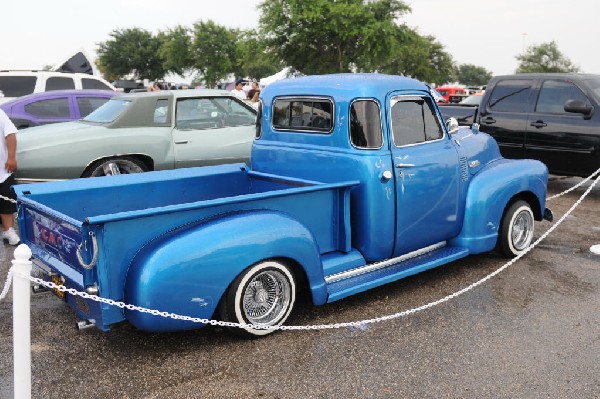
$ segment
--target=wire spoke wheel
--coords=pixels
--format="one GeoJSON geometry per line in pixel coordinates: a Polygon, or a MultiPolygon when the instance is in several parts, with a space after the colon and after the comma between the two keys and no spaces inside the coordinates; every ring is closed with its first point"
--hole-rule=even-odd
{"type": "MultiPolygon", "coordinates": [[[[219,312],[223,320],[243,324],[250,324],[262,327],[269,327],[281,325],[287,318],[294,307],[296,296],[296,285],[294,276],[290,269],[285,265],[276,261],[268,260],[251,266],[238,276],[232,283],[220,303],[219,312]]],[[[271,329],[244,327],[246,328],[232,328],[231,331],[236,334],[248,337],[255,337],[267,335],[275,331],[271,329]]]]}
{"type": "Polygon", "coordinates": [[[282,314],[286,311],[291,299],[291,290],[290,283],[281,272],[274,270],[269,270],[261,273],[252,279],[244,291],[243,298],[243,310],[246,318],[251,324],[260,325],[269,325],[281,318],[282,314]]]}
{"type": "Polygon", "coordinates": [[[83,176],[86,177],[93,177],[108,176],[122,174],[126,174],[141,173],[147,171],[147,168],[139,161],[130,157],[123,157],[121,158],[116,158],[100,161],[93,165],[83,176]]]}

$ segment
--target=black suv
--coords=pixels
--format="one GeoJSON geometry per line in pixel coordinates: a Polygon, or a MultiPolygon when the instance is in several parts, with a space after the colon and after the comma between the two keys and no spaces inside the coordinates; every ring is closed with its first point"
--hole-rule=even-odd
{"type": "Polygon", "coordinates": [[[600,167],[600,75],[578,74],[519,74],[495,77],[488,83],[486,92],[480,106],[478,119],[481,131],[491,134],[499,144],[502,154],[508,158],[528,158],[540,160],[546,164],[550,172],[554,174],[586,177],[600,167]]]}

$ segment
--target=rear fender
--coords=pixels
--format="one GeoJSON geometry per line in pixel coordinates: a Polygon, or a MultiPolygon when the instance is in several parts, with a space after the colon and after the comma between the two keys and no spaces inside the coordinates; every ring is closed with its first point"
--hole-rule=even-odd
{"type": "Polygon", "coordinates": [[[502,217],[506,207],[516,199],[524,199],[530,204],[536,220],[542,220],[545,207],[546,191],[548,172],[546,167],[542,162],[531,160],[511,160],[503,159],[489,164],[472,178],[468,189],[465,208],[465,215],[461,232],[456,238],[450,241],[451,245],[461,246],[469,249],[470,253],[478,253],[490,251],[495,247],[502,217]]]}
{"type": "MultiPolygon", "coordinates": [[[[288,258],[302,267],[311,290],[314,304],[324,304],[327,296],[318,248],[310,231],[296,220],[284,214],[271,211],[255,211],[223,215],[175,230],[151,242],[135,257],[127,274],[125,288],[125,301],[131,304],[197,318],[211,318],[224,292],[234,279],[249,266],[265,259],[276,258],[288,258]]],[[[136,328],[147,331],[164,331],[199,328],[201,324],[186,321],[169,319],[135,311],[126,310],[126,317],[136,328]]]]}

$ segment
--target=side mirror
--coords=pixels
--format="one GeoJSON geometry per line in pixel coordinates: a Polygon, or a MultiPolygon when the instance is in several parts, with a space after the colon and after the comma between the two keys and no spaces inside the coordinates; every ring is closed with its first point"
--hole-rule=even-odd
{"type": "Polygon", "coordinates": [[[452,117],[451,117],[446,120],[446,126],[449,133],[452,134],[456,133],[459,129],[459,124],[456,118],[452,117]]]}
{"type": "Polygon", "coordinates": [[[572,113],[578,113],[583,115],[585,119],[590,119],[594,111],[594,107],[584,101],[580,100],[568,100],[564,106],[564,111],[572,113]]]}

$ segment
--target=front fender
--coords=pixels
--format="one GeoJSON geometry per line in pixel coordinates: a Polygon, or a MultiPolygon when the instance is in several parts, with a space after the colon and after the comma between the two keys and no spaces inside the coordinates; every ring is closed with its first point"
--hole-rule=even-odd
{"type": "MultiPolygon", "coordinates": [[[[303,267],[313,295],[313,301],[318,304],[326,301],[326,290],[318,248],[310,231],[296,220],[284,214],[271,211],[254,211],[223,215],[172,231],[148,244],[134,259],[127,274],[125,286],[125,302],[139,306],[199,318],[211,318],[222,295],[233,280],[250,265],[269,258],[289,258],[303,267]]],[[[138,329],[148,331],[167,331],[200,328],[202,324],[179,320],[169,319],[135,311],[126,310],[125,317],[138,329]]]]}
{"type": "Polygon", "coordinates": [[[465,206],[465,215],[461,232],[456,238],[450,241],[451,245],[466,247],[472,253],[486,252],[494,249],[504,210],[513,199],[518,197],[529,202],[532,208],[536,220],[541,220],[545,206],[548,170],[543,163],[533,160],[514,160],[502,159],[489,164],[472,178],[468,188],[465,206]]]}

